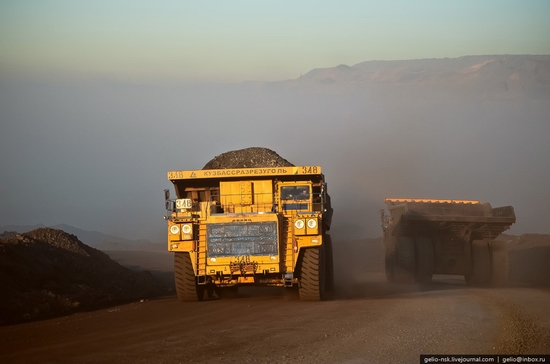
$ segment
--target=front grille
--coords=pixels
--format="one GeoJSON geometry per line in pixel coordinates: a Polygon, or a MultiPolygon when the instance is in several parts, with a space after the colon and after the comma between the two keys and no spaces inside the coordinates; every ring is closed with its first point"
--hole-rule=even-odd
{"type": "Polygon", "coordinates": [[[277,222],[244,222],[242,223],[231,223],[211,224],[207,225],[207,257],[215,257],[252,255],[277,255],[278,251],[278,245],[277,222]]]}

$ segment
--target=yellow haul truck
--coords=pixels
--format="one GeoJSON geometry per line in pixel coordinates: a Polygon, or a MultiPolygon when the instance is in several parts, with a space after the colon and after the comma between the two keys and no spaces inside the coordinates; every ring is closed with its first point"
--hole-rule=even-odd
{"type": "Polygon", "coordinates": [[[325,180],[320,166],[294,166],[286,167],[168,171],[168,179],[173,183],[177,198],[171,200],[169,190],[165,190],[168,228],[168,250],[175,253],[174,272],[178,299],[182,301],[196,301],[216,295],[223,297],[236,295],[238,286],[251,285],[290,287],[297,286],[301,300],[315,301],[327,298],[333,289],[333,271],[331,238],[327,233],[330,228],[332,210],[325,180]]]}
{"type": "Polygon", "coordinates": [[[512,206],[492,208],[490,204],[472,200],[456,200],[406,199],[388,198],[385,202],[389,211],[389,217],[383,209],[381,213],[385,251],[385,264],[386,274],[388,282],[407,283],[428,283],[434,274],[464,275],[467,283],[474,285],[488,285],[492,283],[505,283],[507,273],[506,260],[506,250],[493,240],[516,221],[515,214],[512,206]]]}

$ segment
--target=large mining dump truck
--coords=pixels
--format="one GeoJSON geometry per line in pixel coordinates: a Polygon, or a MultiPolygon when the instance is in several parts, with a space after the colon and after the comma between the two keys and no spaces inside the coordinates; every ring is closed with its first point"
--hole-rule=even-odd
{"type": "Polygon", "coordinates": [[[516,221],[512,205],[492,209],[491,204],[470,200],[451,200],[405,199],[387,198],[385,202],[389,211],[389,216],[382,210],[382,221],[385,250],[385,269],[388,282],[401,283],[430,283],[433,274],[463,275],[467,283],[473,285],[485,285],[506,283],[507,274],[506,253],[505,248],[493,240],[516,221]]]}
{"type": "Polygon", "coordinates": [[[182,301],[196,301],[214,297],[235,296],[239,286],[251,285],[289,287],[298,287],[299,295],[302,300],[315,301],[327,298],[332,290],[333,282],[332,247],[329,232],[332,210],[325,180],[320,166],[292,166],[290,167],[185,170],[168,172],[168,179],[173,183],[177,198],[171,200],[169,190],[165,190],[168,228],[168,250],[175,253],[174,264],[177,298],[182,301]]]}

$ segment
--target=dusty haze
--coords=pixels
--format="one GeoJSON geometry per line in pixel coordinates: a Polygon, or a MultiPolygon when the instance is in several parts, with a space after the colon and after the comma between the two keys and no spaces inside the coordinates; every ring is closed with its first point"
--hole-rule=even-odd
{"type": "Polygon", "coordinates": [[[86,230],[95,230],[132,239],[145,238],[160,242],[164,240],[165,228],[162,190],[171,187],[166,178],[166,171],[177,169],[198,169],[215,156],[227,151],[256,146],[270,148],[295,165],[322,165],[334,206],[333,234],[338,240],[381,236],[379,213],[385,197],[414,197],[478,199],[496,206],[513,205],[518,219],[510,234],[550,233],[549,194],[550,178],[550,56],[482,56],[456,59],[370,62],[315,70],[295,80],[266,83],[178,85],[135,85],[106,78],[85,79],[74,77],[54,80],[32,76],[3,76],[0,85],[0,172],[0,225],[42,223],[48,225],[64,223],[86,230]]]}

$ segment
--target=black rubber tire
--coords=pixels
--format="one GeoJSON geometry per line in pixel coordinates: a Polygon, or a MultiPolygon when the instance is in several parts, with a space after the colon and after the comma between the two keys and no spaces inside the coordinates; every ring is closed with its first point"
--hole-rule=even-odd
{"type": "Polygon", "coordinates": [[[423,236],[419,236],[415,239],[416,255],[416,260],[415,281],[420,284],[426,284],[431,282],[433,275],[435,258],[434,255],[434,249],[432,240],[427,237],[423,236]]]}
{"type": "Polygon", "coordinates": [[[492,272],[492,261],[490,245],[488,240],[475,240],[471,242],[472,250],[471,248],[472,256],[472,263],[470,273],[465,275],[465,279],[467,284],[475,286],[485,286],[490,285],[492,272]]]}
{"type": "Polygon", "coordinates": [[[399,235],[396,240],[394,267],[395,283],[408,284],[415,282],[415,277],[416,255],[414,241],[412,237],[409,236],[399,235]]]}
{"type": "Polygon", "coordinates": [[[325,277],[325,264],[323,250],[323,246],[319,247],[311,247],[304,250],[301,262],[299,284],[299,295],[301,300],[306,301],[319,301],[324,299],[325,277]]]}
{"type": "Polygon", "coordinates": [[[492,241],[490,245],[491,249],[492,261],[492,271],[491,284],[494,286],[506,286],[509,282],[509,255],[508,248],[506,242],[502,241],[492,241]]]}
{"type": "Polygon", "coordinates": [[[195,302],[203,299],[204,293],[204,287],[197,285],[196,279],[189,253],[181,252],[176,252],[174,258],[174,273],[176,290],[177,296],[179,301],[188,302],[195,302]]]}
{"type": "Polygon", "coordinates": [[[384,241],[385,249],[385,272],[388,283],[395,283],[395,238],[388,238],[384,241]]]}
{"type": "Polygon", "coordinates": [[[325,267],[326,271],[325,276],[325,293],[323,299],[327,300],[332,298],[334,293],[334,279],[333,256],[333,250],[331,236],[327,234],[323,242],[325,254],[325,267]]]}

